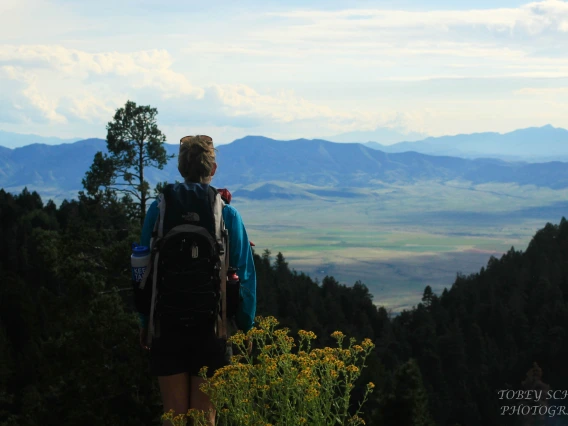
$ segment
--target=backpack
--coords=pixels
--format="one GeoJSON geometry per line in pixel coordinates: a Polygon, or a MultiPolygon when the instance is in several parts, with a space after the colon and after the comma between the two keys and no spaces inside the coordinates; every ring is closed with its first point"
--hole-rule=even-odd
{"type": "Polygon", "coordinates": [[[217,190],[209,185],[204,194],[201,186],[189,188],[184,184],[168,184],[158,199],[159,214],[152,234],[150,263],[139,286],[140,300],[146,300],[145,306],[138,306],[139,311],[149,315],[148,344],[151,344],[153,337],[159,337],[161,324],[185,326],[200,331],[213,330],[218,337],[227,339],[227,271],[229,263],[228,234],[222,216],[222,211],[225,204],[217,190]]]}

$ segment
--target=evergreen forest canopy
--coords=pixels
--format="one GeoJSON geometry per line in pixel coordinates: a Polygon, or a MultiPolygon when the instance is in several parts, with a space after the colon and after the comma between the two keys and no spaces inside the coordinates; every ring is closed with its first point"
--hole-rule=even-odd
{"type": "MultiPolygon", "coordinates": [[[[378,385],[372,399],[365,407],[365,420],[372,425],[516,425],[538,420],[538,416],[500,416],[501,406],[528,402],[499,400],[498,389],[568,389],[568,368],[563,357],[568,353],[568,223],[563,217],[559,224],[548,224],[536,233],[525,252],[512,249],[499,259],[493,258],[476,274],[457,276],[451,288],[436,296],[427,286],[421,303],[393,318],[384,307],[377,307],[363,282],[345,286],[329,276],[318,283],[303,273],[291,270],[282,254],[254,253],[258,279],[258,315],[275,315],[285,327],[315,331],[319,347],[333,344],[329,335],[336,329],[359,339],[370,337],[376,346],[360,383],[371,381],[378,385]]],[[[139,221],[129,205],[110,193],[84,194],[57,207],[51,200],[44,204],[39,194],[25,190],[15,196],[0,188],[0,406],[0,425],[126,425],[159,424],[160,402],[155,381],[149,376],[146,355],[137,344],[137,321],[128,292],[118,290],[129,287],[130,243],[139,239],[139,221]]],[[[567,416],[544,417],[545,424],[567,425],[567,416]]],[[[548,401],[549,405],[566,405],[566,400],[548,401]]],[[[361,395],[363,389],[355,389],[353,404],[361,395]]]]}

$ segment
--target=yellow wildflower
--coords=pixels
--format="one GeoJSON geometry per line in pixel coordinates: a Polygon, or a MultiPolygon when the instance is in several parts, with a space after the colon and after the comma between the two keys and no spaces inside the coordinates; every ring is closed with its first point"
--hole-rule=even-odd
{"type": "Polygon", "coordinates": [[[359,372],[359,368],[357,366],[353,365],[350,365],[346,367],[346,369],[348,372],[355,373],[359,372]]]}
{"type": "Polygon", "coordinates": [[[332,337],[336,339],[342,339],[346,336],[340,331],[336,331],[332,333],[331,336],[332,337]]]}
{"type": "Polygon", "coordinates": [[[315,340],[317,338],[316,334],[311,331],[299,330],[298,333],[299,337],[311,340],[315,340]]]}
{"type": "Polygon", "coordinates": [[[354,352],[359,353],[363,351],[364,350],[362,346],[358,345],[354,345],[352,348],[354,352]]]}

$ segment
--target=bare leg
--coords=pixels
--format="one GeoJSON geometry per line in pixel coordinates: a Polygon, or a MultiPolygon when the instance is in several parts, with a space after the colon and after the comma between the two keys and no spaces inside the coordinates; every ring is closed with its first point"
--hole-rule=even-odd
{"type": "MultiPolygon", "coordinates": [[[[188,373],[182,373],[169,376],[159,376],[158,379],[160,389],[162,397],[164,413],[170,410],[173,409],[176,415],[182,414],[186,414],[189,408],[190,398],[190,379],[188,373]]],[[[162,426],[171,426],[170,421],[164,421],[162,426]]]]}
{"type": "Polygon", "coordinates": [[[190,376],[190,408],[193,408],[207,412],[211,409],[211,413],[209,416],[209,422],[211,426],[215,426],[215,420],[216,414],[214,410],[214,407],[210,400],[209,396],[202,392],[199,387],[205,380],[201,378],[196,376],[190,376]]]}

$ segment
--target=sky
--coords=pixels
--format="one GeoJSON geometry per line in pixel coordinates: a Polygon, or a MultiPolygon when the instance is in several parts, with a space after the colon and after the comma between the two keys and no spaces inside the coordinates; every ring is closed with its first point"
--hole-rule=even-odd
{"type": "Polygon", "coordinates": [[[188,134],[207,134],[222,144],[247,135],[262,135],[278,139],[323,138],[347,132],[389,128],[404,134],[415,132],[436,136],[487,131],[505,132],[520,128],[550,124],[568,128],[568,1],[548,0],[533,2],[476,0],[405,0],[389,1],[285,0],[197,1],[189,0],[1,0],[0,5],[0,130],[66,138],[106,137],[106,126],[115,112],[128,100],[158,108],[158,124],[171,144],[188,134]]]}

